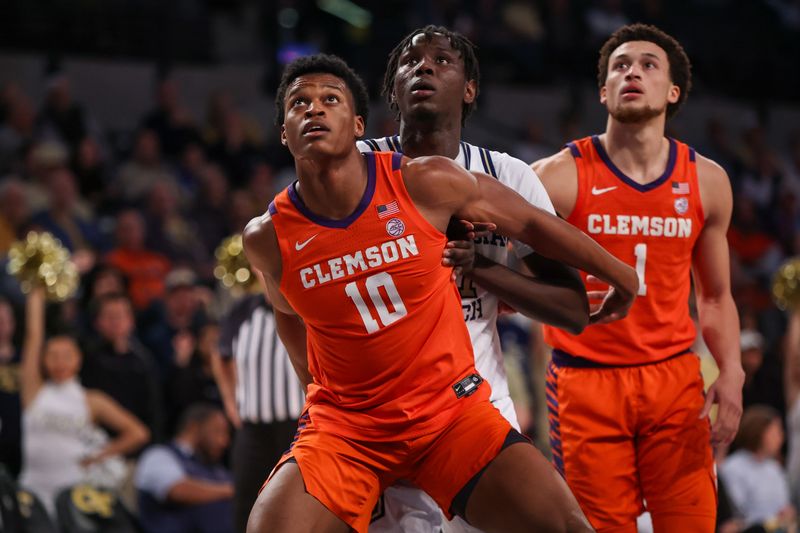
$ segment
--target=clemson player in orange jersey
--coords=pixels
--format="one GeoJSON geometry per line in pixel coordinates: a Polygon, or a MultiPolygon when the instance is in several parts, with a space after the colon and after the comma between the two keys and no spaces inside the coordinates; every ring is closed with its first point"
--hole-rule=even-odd
{"type": "MultiPolygon", "coordinates": [[[[635,267],[639,276],[638,297],[625,320],[591,326],[577,336],[547,326],[546,338],[554,349],[546,381],[553,458],[597,531],[636,532],[636,516],[648,509],[656,532],[714,532],[716,507],[715,476],[711,445],[728,444],[736,433],[741,412],[743,376],[738,347],[738,317],[729,287],[729,258],[726,237],[732,206],[730,183],[724,170],[686,145],[664,136],[665,122],[685,100],[691,84],[689,60],[678,42],[655,27],[638,24],[620,28],[602,47],[599,63],[600,100],[610,112],[605,133],[569,143],[562,152],[533,164],[559,213],[619,258],[635,267]],[[687,306],[692,277],[695,284],[701,332],[720,368],[720,375],[704,399],[698,358],[689,351],[697,335],[687,306]],[[707,417],[712,403],[719,403],[718,417],[711,428],[707,417]]],[[[602,286],[588,276],[589,299],[603,295],[602,286]]]]}
{"type": "Polygon", "coordinates": [[[277,121],[281,126],[281,138],[294,156],[298,180],[275,197],[266,214],[251,221],[244,233],[245,250],[253,266],[263,273],[281,335],[297,368],[312,378],[294,442],[271,475],[252,510],[248,532],[365,531],[380,492],[400,479],[407,479],[430,494],[449,517],[457,513],[485,531],[592,531],[563,480],[541,454],[516,432],[489,401],[490,388],[477,373],[457,289],[451,278],[451,269],[441,265],[447,225],[453,216],[466,220],[492,220],[503,234],[530,244],[542,254],[594,273],[615,287],[594,320],[626,312],[638,287],[635,270],[614,258],[580,231],[554,216],[536,208],[491,177],[469,173],[447,157],[408,158],[392,151],[360,154],[354,141],[363,134],[367,107],[366,91],[357,76],[337,57],[321,55],[299,59],[287,67],[276,95],[277,121]]]}

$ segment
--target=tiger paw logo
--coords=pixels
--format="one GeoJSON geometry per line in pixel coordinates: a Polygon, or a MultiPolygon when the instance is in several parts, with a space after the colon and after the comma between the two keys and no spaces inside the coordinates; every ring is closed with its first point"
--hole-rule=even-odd
{"type": "Polygon", "coordinates": [[[683,197],[675,199],[674,204],[675,210],[678,214],[683,215],[688,211],[689,203],[687,197],[683,197]]]}
{"type": "Polygon", "coordinates": [[[395,237],[401,236],[405,231],[405,225],[401,219],[397,218],[391,218],[386,224],[386,230],[389,235],[395,237]]]}

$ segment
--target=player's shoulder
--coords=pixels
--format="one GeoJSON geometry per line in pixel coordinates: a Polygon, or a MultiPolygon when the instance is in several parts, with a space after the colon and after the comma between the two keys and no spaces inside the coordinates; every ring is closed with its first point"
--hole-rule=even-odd
{"type": "Polygon", "coordinates": [[[530,166],[543,181],[550,182],[577,177],[577,168],[573,151],[570,147],[564,147],[563,149],[550,156],[534,161],[530,166]]]}
{"type": "Polygon", "coordinates": [[[729,178],[727,173],[723,167],[715,161],[694,151],[695,162],[699,181],[707,183],[712,187],[729,183],[729,178]]]}
{"type": "Polygon", "coordinates": [[[279,249],[278,238],[274,223],[273,216],[277,211],[274,210],[274,204],[270,204],[270,209],[265,213],[250,220],[242,232],[243,245],[248,258],[255,267],[262,271],[266,269],[271,271],[280,256],[279,249]]]}

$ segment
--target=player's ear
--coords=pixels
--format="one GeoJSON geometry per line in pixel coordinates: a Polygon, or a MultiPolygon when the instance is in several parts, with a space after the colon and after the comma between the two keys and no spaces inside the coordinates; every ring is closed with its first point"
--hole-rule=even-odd
{"type": "Polygon", "coordinates": [[[394,90],[393,89],[390,95],[390,104],[392,104],[396,103],[397,99],[396,98],[396,94],[394,90]]]}
{"type": "Polygon", "coordinates": [[[463,99],[465,104],[471,104],[475,100],[477,92],[477,82],[474,80],[470,80],[465,83],[464,95],[463,99]]]}
{"type": "Polygon", "coordinates": [[[604,85],[600,88],[599,95],[600,103],[604,105],[606,104],[607,98],[607,90],[605,85],[604,85]]]}
{"type": "Polygon", "coordinates": [[[667,96],[668,102],[672,104],[677,103],[680,98],[681,92],[680,87],[674,84],[670,88],[667,96]]]}
{"type": "Polygon", "coordinates": [[[281,144],[285,146],[287,146],[287,141],[285,124],[282,124],[280,128],[280,136],[281,144]]]}
{"type": "Polygon", "coordinates": [[[356,115],[355,119],[355,126],[354,133],[357,138],[361,138],[365,132],[365,123],[363,117],[360,115],[356,115]]]}

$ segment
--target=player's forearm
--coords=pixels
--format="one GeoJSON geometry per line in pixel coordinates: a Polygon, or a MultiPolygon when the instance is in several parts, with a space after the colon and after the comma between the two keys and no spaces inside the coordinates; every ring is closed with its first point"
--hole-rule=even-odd
{"type": "Polygon", "coordinates": [[[290,360],[300,382],[306,389],[313,380],[308,369],[306,334],[305,325],[299,316],[284,313],[277,309],[274,309],[277,330],[280,337],[289,354],[290,360]]]}
{"type": "Polygon", "coordinates": [[[566,330],[574,334],[580,333],[588,324],[589,316],[588,300],[584,289],[567,283],[546,282],[517,272],[477,254],[473,270],[467,275],[474,281],[522,314],[531,318],[566,330]]]}
{"type": "Polygon", "coordinates": [[[638,279],[634,269],[614,257],[588,236],[570,224],[544,211],[538,210],[528,218],[520,235],[515,237],[536,249],[537,253],[549,258],[569,265],[595,276],[611,285],[623,294],[634,295],[638,289],[638,279]]]}
{"type": "Polygon", "coordinates": [[[739,334],[740,328],[738,314],[731,294],[726,294],[718,297],[698,297],[697,302],[700,329],[704,340],[716,362],[721,372],[743,375],[739,342],[739,334]]]}

